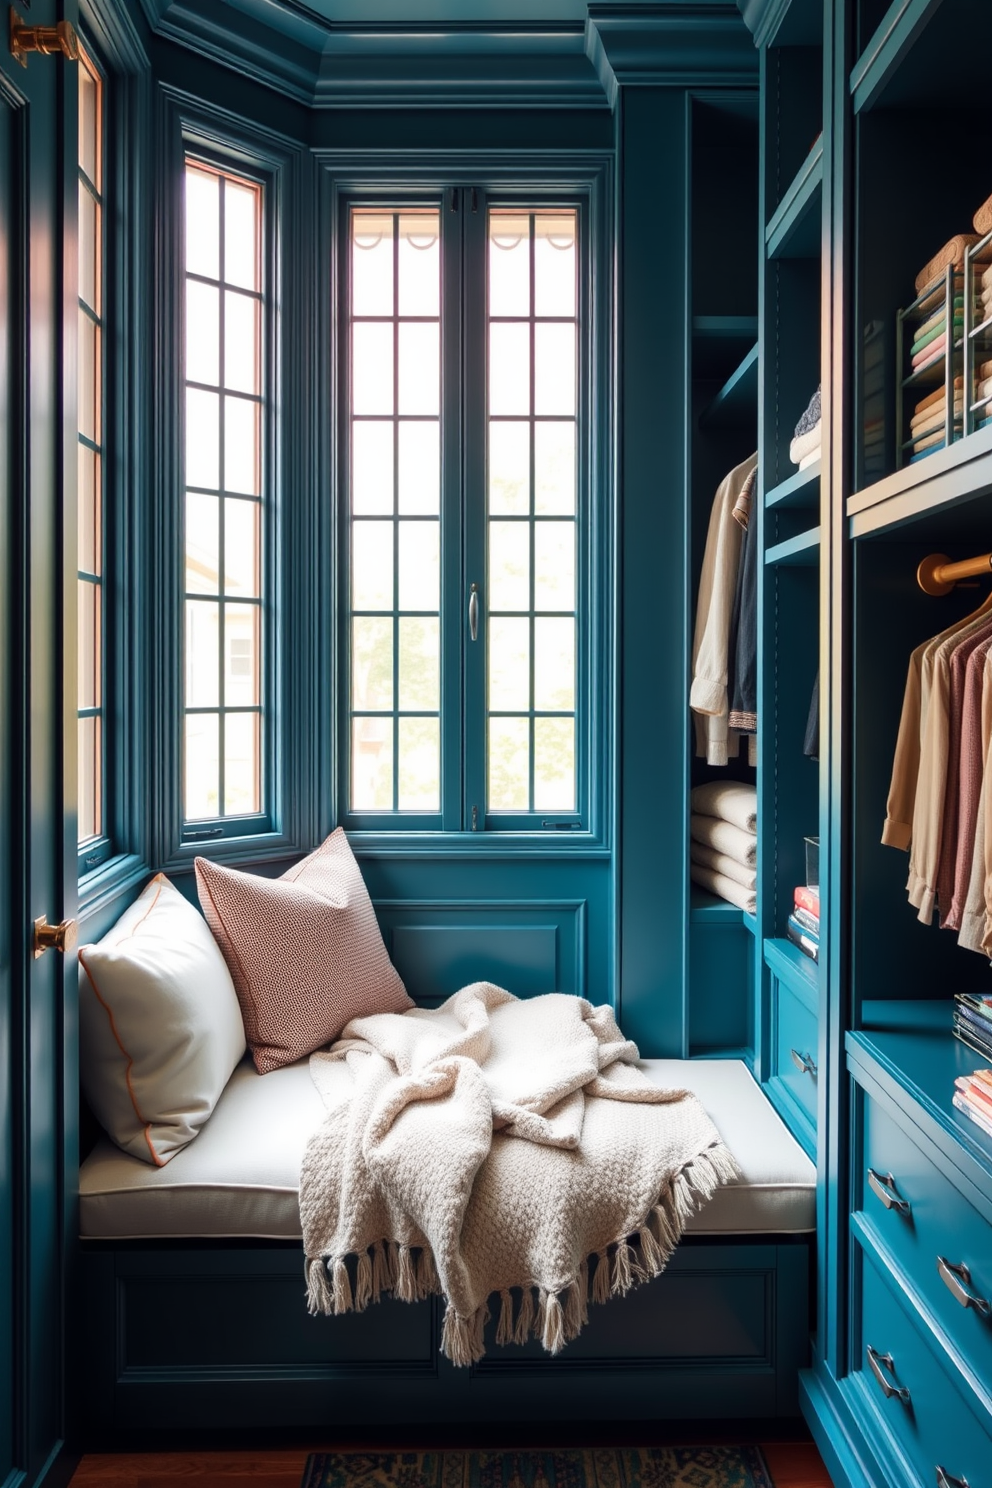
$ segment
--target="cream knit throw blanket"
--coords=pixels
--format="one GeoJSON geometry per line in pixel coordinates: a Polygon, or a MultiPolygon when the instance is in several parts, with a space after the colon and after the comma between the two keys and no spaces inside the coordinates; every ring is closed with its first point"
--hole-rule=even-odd
{"type": "Polygon", "coordinates": [[[436,1009],[352,1019],[339,1043],[311,1057],[312,1078],[330,1105],[326,1062],[345,1059],[354,1079],[350,1098],[334,1106],[305,1149],[299,1186],[310,1313],[361,1310],[385,1292],[409,1301],[439,1292],[447,1299],[441,1349],[458,1366],[481,1359],[488,1298],[500,1294],[497,1343],[523,1342],[533,1333],[552,1354],[580,1332],[590,1301],[604,1301],[663,1271],[689,1218],[721,1183],[739,1175],[735,1163],[697,1097],[686,1091],[658,1089],[634,1065],[639,1053],[620,1033],[611,1010],[563,993],[520,1000],[492,984],[474,983],[436,1009]],[[511,1288],[521,1289],[516,1319],[511,1288]]]}

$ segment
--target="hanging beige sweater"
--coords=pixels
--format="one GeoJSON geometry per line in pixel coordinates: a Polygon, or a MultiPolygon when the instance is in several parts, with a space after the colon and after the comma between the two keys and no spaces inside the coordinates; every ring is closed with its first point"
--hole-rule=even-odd
{"type": "Polygon", "coordinates": [[[739,495],[757,465],[757,454],[752,455],[726,475],[718,487],[711,511],[698,594],[692,661],[690,708],[696,716],[697,753],[713,766],[726,764],[730,756],[739,753],[738,731],[729,729],[728,671],[729,667],[729,642],[743,529],[732,514],[739,495]]]}

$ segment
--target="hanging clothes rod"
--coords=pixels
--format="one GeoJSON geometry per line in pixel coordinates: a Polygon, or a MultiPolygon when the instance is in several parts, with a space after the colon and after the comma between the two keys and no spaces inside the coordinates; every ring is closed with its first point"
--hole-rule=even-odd
{"type": "Polygon", "coordinates": [[[992,573],[992,552],[970,559],[951,563],[946,554],[931,554],[920,562],[917,572],[917,580],[922,590],[929,595],[937,597],[950,593],[958,580],[992,573]]]}

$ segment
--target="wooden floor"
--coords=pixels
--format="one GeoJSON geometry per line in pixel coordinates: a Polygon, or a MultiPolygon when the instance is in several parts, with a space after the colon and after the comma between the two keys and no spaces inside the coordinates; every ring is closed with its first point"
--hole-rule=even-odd
{"type": "MultiPolygon", "coordinates": [[[[216,1488],[299,1488],[308,1448],[294,1450],[262,1451],[217,1451],[194,1453],[89,1454],[83,1457],[71,1481],[71,1488],[181,1488],[185,1485],[216,1488]]],[[[814,1444],[809,1441],[761,1442],[776,1488],[832,1488],[831,1481],[814,1444]]],[[[704,1439],[689,1430],[684,1439],[695,1441],[704,1439]]],[[[368,1448],[370,1443],[355,1444],[354,1449],[368,1448]]],[[[312,1450],[321,1450],[320,1444],[314,1444],[312,1450]]]]}

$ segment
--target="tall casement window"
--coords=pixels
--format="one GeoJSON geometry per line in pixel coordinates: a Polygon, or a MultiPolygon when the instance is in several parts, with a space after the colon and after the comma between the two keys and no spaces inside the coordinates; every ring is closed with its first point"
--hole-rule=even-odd
{"type": "MultiPolygon", "coordinates": [[[[215,823],[211,837],[243,832],[261,824],[266,807],[262,561],[264,482],[264,362],[265,296],[262,268],[263,190],[260,185],[188,157],[185,170],[186,211],[185,308],[185,503],[183,819],[189,824],[215,823]]],[[[185,836],[206,835],[194,827],[185,836]]]]}
{"type": "Polygon", "coordinates": [[[104,82],[92,57],[81,47],[79,58],[78,118],[78,370],[77,393],[78,421],[77,479],[78,549],[78,837],[83,869],[93,867],[110,851],[107,839],[105,707],[104,470],[104,82]]]}
{"type": "Polygon", "coordinates": [[[480,831],[582,827],[588,805],[583,769],[586,711],[581,662],[589,619],[583,593],[589,338],[583,214],[579,203],[485,200],[481,192],[458,192],[431,203],[350,204],[346,210],[344,487],[346,492],[347,618],[344,664],[348,704],[343,748],[348,822],[353,826],[480,831]]]}

